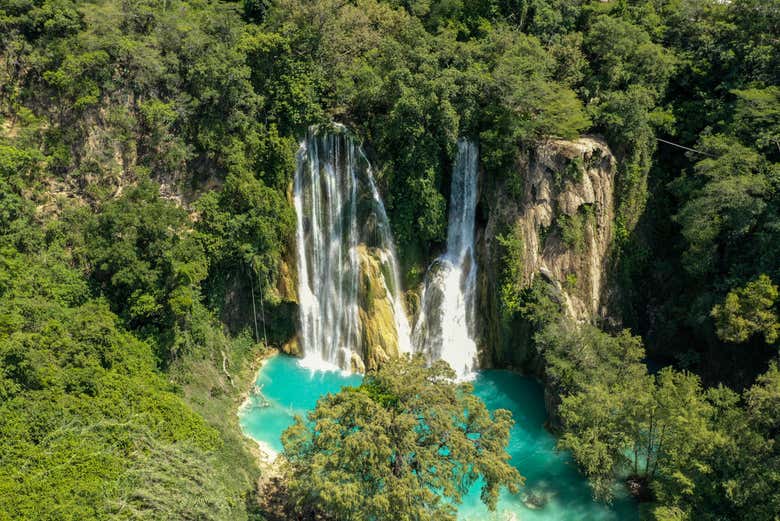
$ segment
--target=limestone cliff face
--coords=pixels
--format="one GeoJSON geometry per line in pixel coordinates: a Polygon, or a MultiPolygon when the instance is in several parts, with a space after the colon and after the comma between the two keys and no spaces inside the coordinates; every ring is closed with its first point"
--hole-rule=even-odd
{"type": "Polygon", "coordinates": [[[298,309],[297,274],[294,258],[292,251],[288,251],[285,256],[280,267],[280,273],[276,287],[276,291],[285,308],[288,317],[293,326],[290,332],[291,334],[286,342],[282,344],[281,351],[292,356],[302,356],[302,352],[297,332],[300,326],[298,318],[299,307],[298,309]]]}
{"type": "Polygon", "coordinates": [[[500,316],[500,287],[509,275],[511,283],[520,288],[529,287],[538,276],[552,284],[566,313],[580,322],[605,317],[609,290],[607,279],[608,261],[613,232],[616,162],[604,141],[595,138],[585,137],[574,141],[549,140],[524,156],[517,164],[520,182],[515,182],[512,190],[507,182],[483,182],[481,201],[483,221],[479,225],[476,249],[480,266],[476,309],[482,310],[479,324],[481,361],[483,366],[533,366],[538,363],[528,349],[532,332],[529,324],[516,320],[510,324],[500,316]],[[508,254],[498,238],[512,234],[516,245],[511,262],[516,268],[510,275],[506,273],[504,257],[508,254]]]}
{"type": "Polygon", "coordinates": [[[362,359],[356,357],[352,362],[353,370],[361,372],[378,368],[381,363],[393,357],[398,356],[398,336],[391,293],[385,285],[382,269],[381,253],[361,245],[358,249],[361,266],[361,272],[359,282],[358,312],[362,333],[361,339],[362,359]]]}

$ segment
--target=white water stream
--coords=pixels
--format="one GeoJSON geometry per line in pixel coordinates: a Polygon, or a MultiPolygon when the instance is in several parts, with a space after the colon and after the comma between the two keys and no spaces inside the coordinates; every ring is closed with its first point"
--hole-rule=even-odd
{"type": "Polygon", "coordinates": [[[474,231],[477,196],[478,152],[477,144],[461,138],[458,143],[458,150],[452,176],[447,245],[446,253],[434,261],[428,271],[421,300],[421,308],[412,336],[415,352],[422,352],[430,361],[441,359],[447,361],[461,379],[470,377],[475,369],[477,361],[477,349],[474,337],[476,262],[474,255],[474,231]]]}
{"type": "Polygon", "coordinates": [[[355,361],[363,358],[363,325],[360,320],[359,293],[362,262],[359,248],[368,248],[381,267],[381,285],[388,293],[397,333],[399,354],[411,352],[410,329],[401,301],[400,277],[390,227],[384,207],[374,182],[370,165],[359,145],[345,128],[337,125],[331,130],[321,130],[313,126],[300,146],[294,183],[294,202],[297,218],[297,254],[299,283],[300,327],[299,338],[306,365],[317,369],[336,366],[349,372],[361,364],[355,361]]]}

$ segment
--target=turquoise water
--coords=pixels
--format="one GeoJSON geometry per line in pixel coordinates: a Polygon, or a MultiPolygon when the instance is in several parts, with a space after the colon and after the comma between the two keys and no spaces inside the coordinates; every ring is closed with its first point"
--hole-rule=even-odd
{"type": "MultiPolygon", "coordinates": [[[[490,513],[480,502],[476,486],[465,498],[459,510],[459,519],[463,521],[610,521],[637,520],[637,510],[629,499],[618,499],[611,508],[592,502],[587,484],[568,455],[555,451],[555,439],[543,428],[546,417],[541,386],[536,381],[505,371],[482,371],[474,382],[475,393],[482,398],[490,409],[503,408],[511,410],[515,420],[509,448],[512,462],[526,479],[525,485],[517,496],[504,492],[496,512],[490,513]],[[546,504],[542,508],[530,509],[522,502],[530,495],[547,498],[546,504]]],[[[292,422],[295,415],[303,415],[315,406],[317,399],[324,394],[336,392],[343,386],[360,384],[361,376],[344,374],[340,372],[314,372],[300,366],[296,359],[277,355],[268,361],[259,373],[256,384],[262,388],[262,397],[254,395],[240,413],[240,422],[245,433],[274,451],[281,452],[281,434],[292,422]],[[263,398],[269,402],[269,407],[258,407],[263,398]]]]}

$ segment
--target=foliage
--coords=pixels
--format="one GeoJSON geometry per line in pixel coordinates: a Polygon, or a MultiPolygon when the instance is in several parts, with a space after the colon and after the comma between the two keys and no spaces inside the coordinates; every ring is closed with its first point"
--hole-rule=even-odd
{"type": "Polygon", "coordinates": [[[614,492],[616,476],[628,474],[640,499],[655,498],[651,518],[658,519],[773,519],[772,509],[780,499],[776,491],[778,454],[774,442],[777,435],[778,406],[777,395],[778,371],[775,364],[742,397],[745,407],[740,406],[740,396],[725,387],[705,389],[697,375],[667,367],[652,376],[643,363],[644,350],[639,339],[625,332],[613,337],[591,326],[562,321],[548,324],[537,336],[537,343],[546,361],[549,383],[563,396],[558,407],[563,429],[559,446],[570,451],[590,480],[595,497],[609,500],[614,492]]]}
{"type": "Polygon", "coordinates": [[[107,203],[99,214],[88,218],[85,228],[84,255],[91,268],[91,275],[111,304],[114,311],[122,316],[128,325],[144,334],[162,341],[160,356],[167,360],[178,356],[172,345],[173,339],[166,340],[176,327],[184,327],[200,297],[199,285],[206,275],[207,266],[204,254],[193,238],[185,211],[159,197],[158,187],[148,181],[143,181],[121,197],[107,203]]]}
{"type": "MultiPolygon", "coordinates": [[[[255,353],[254,343],[227,337],[211,311],[202,305],[202,285],[211,266],[187,211],[169,199],[173,190],[186,202],[197,197],[198,184],[208,177],[217,187],[225,177],[250,170],[273,188],[272,198],[278,211],[289,178],[294,140],[279,135],[276,125],[262,123],[260,98],[254,93],[241,43],[243,24],[236,9],[223,3],[175,2],[81,3],[60,0],[7,3],[0,6],[0,49],[2,66],[0,101],[0,296],[4,312],[0,321],[0,508],[2,519],[249,519],[249,498],[259,471],[235,422],[224,415],[238,392],[223,372],[225,366],[244,381],[250,375],[237,373],[255,353]],[[204,395],[221,410],[202,408],[204,395]]],[[[263,244],[269,257],[279,258],[281,245],[263,244]]],[[[276,276],[276,266],[268,265],[268,277],[276,276]]]]}
{"type": "Polygon", "coordinates": [[[587,229],[594,227],[595,222],[592,207],[588,205],[582,205],[574,215],[567,215],[563,214],[556,217],[556,224],[560,232],[561,239],[566,246],[577,253],[583,253],[588,234],[587,229]]]}
{"type": "MultiPolygon", "coordinates": [[[[226,498],[236,493],[224,487],[210,488],[225,480],[224,468],[212,458],[222,443],[218,433],[188,407],[156,370],[150,346],[125,331],[104,300],[91,298],[88,286],[78,272],[67,266],[55,251],[34,255],[22,255],[5,250],[0,271],[0,300],[5,311],[0,340],[0,430],[3,436],[0,445],[0,510],[10,519],[146,519],[158,511],[156,501],[165,502],[168,495],[181,496],[179,480],[183,469],[178,454],[201,472],[205,464],[214,469],[216,479],[201,481],[202,489],[191,479],[186,479],[191,497],[210,498],[218,503],[200,510],[202,519],[234,519],[240,510],[226,498]],[[154,490],[154,496],[137,496],[143,488],[154,490]],[[150,461],[160,462],[152,475],[150,461]],[[162,451],[169,455],[165,460],[153,451],[162,451]]],[[[169,511],[173,517],[187,517],[194,505],[176,501],[169,511]]]]}
{"type": "Polygon", "coordinates": [[[589,478],[595,498],[612,500],[614,475],[631,462],[636,473],[640,454],[638,449],[642,440],[631,438],[639,433],[640,416],[647,410],[652,381],[648,379],[645,368],[641,363],[643,352],[640,341],[625,331],[618,337],[609,336],[593,326],[579,326],[565,321],[551,322],[537,335],[536,343],[545,360],[549,384],[562,396],[559,412],[564,430],[559,442],[560,447],[571,451],[573,456],[589,478]],[[630,449],[634,449],[633,462],[629,460],[630,449]]]}
{"type": "Polygon", "coordinates": [[[671,505],[654,509],[655,519],[665,519],[664,512],[670,508],[677,512],[680,519],[769,519],[775,518],[780,499],[777,490],[778,481],[777,466],[780,462],[776,445],[776,430],[777,368],[773,365],[766,374],[758,378],[756,384],[742,395],[742,400],[748,404],[746,408],[738,407],[739,395],[723,387],[710,389],[705,395],[714,415],[709,418],[709,437],[703,438],[694,430],[688,431],[688,451],[674,454],[665,470],[660,470],[654,488],[660,505],[671,505]]]}
{"type": "MultiPolygon", "coordinates": [[[[320,113],[312,100],[305,105],[305,95],[314,96],[299,85],[299,64],[286,53],[283,39],[246,24],[233,3],[173,1],[159,6],[143,2],[52,2],[22,3],[3,7],[4,48],[19,66],[8,73],[14,98],[2,98],[0,112],[8,114],[11,126],[33,127],[20,117],[31,111],[44,121],[35,123],[40,133],[33,138],[36,163],[50,176],[64,181],[66,188],[98,207],[102,199],[122,193],[124,187],[147,177],[163,185],[165,196],[172,191],[185,194],[187,202],[197,198],[203,181],[218,186],[227,176],[254,176],[268,187],[274,213],[290,213],[285,195],[293,169],[294,133],[320,113]]],[[[155,314],[165,304],[149,293],[137,295],[136,310],[141,315],[155,314]]],[[[285,247],[277,241],[254,246],[271,249],[265,254],[277,260],[285,247]]],[[[212,263],[211,269],[243,269],[243,264],[212,263]]],[[[264,277],[276,278],[278,262],[269,262],[264,277]]],[[[184,308],[190,296],[180,295],[184,308]]]]}
{"type": "Polygon", "coordinates": [[[645,182],[650,165],[650,156],[654,149],[654,128],[659,120],[665,121],[659,104],[675,65],[674,54],[654,41],[646,29],[621,16],[617,13],[595,15],[589,23],[583,42],[593,74],[585,81],[584,87],[590,100],[589,107],[593,113],[596,127],[606,135],[611,146],[622,158],[617,186],[618,195],[617,216],[619,246],[624,246],[621,234],[633,229],[644,207],[646,192],[645,182]]]}
{"type": "Polygon", "coordinates": [[[771,86],[764,89],[746,89],[742,90],[736,89],[732,92],[737,98],[737,102],[734,115],[734,131],[746,140],[754,139],[756,147],[770,156],[780,156],[780,86],[771,86]]]}
{"type": "Polygon", "coordinates": [[[703,186],[698,189],[684,185],[685,177],[675,182],[682,187],[689,190],[688,200],[676,217],[682,227],[682,232],[689,246],[683,257],[684,266],[694,275],[705,275],[712,272],[719,264],[717,244],[723,243],[723,253],[728,255],[730,249],[737,249],[741,239],[754,231],[759,222],[759,218],[766,208],[766,201],[773,191],[768,181],[767,169],[771,168],[760,155],[732,138],[721,136],[713,136],[702,139],[701,149],[713,157],[700,160],[694,167],[696,177],[703,180],[703,186]]]}
{"type": "Polygon", "coordinates": [[[490,414],[481,400],[473,395],[470,384],[453,382],[454,372],[441,360],[427,368],[422,357],[389,361],[375,373],[368,374],[360,386],[322,397],[306,421],[300,418],[282,435],[291,497],[299,509],[315,508],[339,519],[455,519],[455,507],[472,484],[481,479],[481,499],[491,510],[495,508],[501,486],[515,492],[522,479],[508,462],[507,447],[512,420],[509,411],[498,410],[490,414]]]}
{"type": "MultiPolygon", "coordinates": [[[[556,289],[540,280],[522,288],[524,246],[516,229],[499,235],[501,309],[509,319],[521,318],[540,331],[537,340],[553,390],[561,395],[562,446],[571,450],[593,482],[596,496],[609,497],[615,472],[626,469],[657,500],[650,510],[657,519],[772,519],[780,509],[777,440],[777,349],[777,291],[772,281],[780,280],[779,0],[586,2],[579,0],[358,0],[134,1],[22,0],[0,3],[0,439],[0,515],[14,519],[192,518],[245,519],[256,470],[232,418],[222,414],[236,393],[221,368],[243,372],[256,346],[246,333],[229,337],[216,317],[229,321],[233,308],[249,309],[248,295],[260,297],[284,341],[294,311],[277,292],[294,224],[288,192],[297,140],[309,125],[337,119],[353,126],[371,157],[411,284],[417,281],[445,238],[449,176],[459,136],[480,142],[481,186],[507,185],[510,198],[521,193],[520,152],[550,137],[573,138],[584,132],[603,134],[618,159],[614,259],[627,309],[623,319],[646,338],[651,356],[686,362],[699,376],[670,369],[648,376],[639,339],[625,332],[612,337],[588,325],[565,325],[556,289]]],[[[358,391],[329,398],[332,408],[364,405],[389,426],[399,398],[377,376],[358,391]]],[[[297,491],[345,509],[367,500],[380,513],[387,495],[322,494],[302,485],[297,491]]],[[[556,229],[569,247],[582,245],[587,215],[559,218],[556,229]]],[[[447,510],[424,486],[392,492],[447,510]]],[[[497,451],[482,467],[498,481],[508,477],[497,451]]],[[[460,388],[442,387],[462,400],[460,388]]]]}
{"type": "Polygon", "coordinates": [[[641,363],[644,353],[640,338],[631,335],[627,330],[616,336],[610,336],[591,324],[579,326],[563,320],[552,322],[538,333],[536,341],[545,359],[548,379],[563,395],[578,393],[590,383],[601,381],[613,382],[626,378],[639,368],[644,369],[641,363]]]}
{"type": "MultiPolygon", "coordinates": [[[[281,194],[250,174],[230,174],[221,192],[210,192],[200,199],[197,206],[200,216],[197,226],[198,238],[203,245],[212,268],[212,272],[219,273],[231,267],[240,266],[250,267],[261,280],[266,281],[263,287],[268,287],[278,269],[287,248],[286,240],[294,234],[295,219],[291,208],[281,194]]],[[[272,297],[266,293],[263,298],[272,297]]]]}
{"type": "Polygon", "coordinates": [[[485,11],[477,2],[462,11],[454,5],[404,4],[405,10],[390,8],[401,3],[364,0],[354,4],[326,0],[315,2],[285,0],[277,4],[269,16],[269,27],[288,36],[292,52],[314,58],[310,69],[320,73],[318,84],[323,86],[322,101],[329,113],[354,125],[370,144],[382,167],[381,178],[395,235],[402,252],[445,240],[447,173],[461,134],[480,140],[482,163],[494,174],[511,175],[520,142],[530,142],[548,135],[573,137],[590,124],[578,99],[571,89],[554,81],[556,65],[538,39],[511,29],[492,8],[485,11]],[[462,31],[454,29],[433,30],[444,17],[457,17],[466,12],[486,17],[473,38],[464,38],[462,31]],[[322,24],[311,25],[312,19],[321,20],[322,24]]]}
{"type": "Polygon", "coordinates": [[[502,306],[503,314],[507,317],[518,311],[521,305],[520,292],[522,287],[524,248],[522,237],[522,231],[515,227],[507,233],[497,236],[497,240],[498,244],[504,251],[502,262],[505,267],[505,271],[502,276],[500,292],[500,299],[502,306]]]}
{"type": "Polygon", "coordinates": [[[528,287],[523,288],[520,292],[518,299],[518,308],[519,316],[528,321],[536,330],[540,330],[543,326],[556,321],[562,317],[563,313],[562,305],[560,295],[552,284],[546,282],[540,278],[536,278],[532,284],[528,287]]]}
{"type": "Polygon", "coordinates": [[[778,299],[778,289],[767,275],[761,275],[758,279],[749,283],[744,287],[729,292],[722,305],[716,305],[712,311],[712,315],[715,320],[719,337],[724,341],[738,343],[745,342],[754,334],[762,334],[766,343],[771,344],[776,342],[780,333],[780,321],[774,307],[778,299]]]}
{"type": "Polygon", "coordinates": [[[621,15],[644,28],[652,39],[675,54],[675,64],[664,99],[660,99],[657,108],[672,114],[659,129],[665,140],[696,150],[692,153],[665,143],[659,144],[650,185],[650,209],[645,213],[643,229],[632,238],[636,251],[653,252],[627,268],[624,286],[631,285],[633,323],[645,334],[650,322],[663,325],[652,338],[651,349],[659,355],[700,360],[692,366],[710,382],[725,381],[739,388],[746,386],[764,368],[773,351],[762,348],[761,337],[755,336],[746,343],[752,354],[738,355],[724,344],[726,337],[717,333],[718,324],[709,319],[714,305],[722,305],[725,294],[744,287],[764,273],[774,280],[779,276],[777,187],[779,150],[776,145],[777,124],[778,48],[776,1],[739,0],[732,2],[630,2],[621,15]],[[651,320],[642,310],[649,306],[656,310],[651,320]],[[733,371],[735,363],[745,370],[733,371]]]}

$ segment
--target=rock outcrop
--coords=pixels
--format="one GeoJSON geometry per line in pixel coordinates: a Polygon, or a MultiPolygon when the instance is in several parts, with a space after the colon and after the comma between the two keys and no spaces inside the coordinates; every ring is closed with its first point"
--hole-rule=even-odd
{"type": "Polygon", "coordinates": [[[566,314],[578,321],[596,320],[606,315],[608,262],[613,233],[616,162],[606,144],[597,138],[585,137],[574,141],[549,140],[524,156],[517,165],[519,176],[510,188],[510,181],[488,181],[483,183],[480,214],[484,217],[478,230],[477,245],[479,272],[477,309],[481,310],[479,324],[481,366],[501,366],[522,367],[533,370],[538,362],[529,351],[532,329],[529,324],[517,319],[509,323],[501,315],[500,299],[502,278],[506,278],[504,257],[506,253],[498,238],[513,233],[518,251],[513,252],[513,283],[519,288],[528,287],[539,277],[552,284],[566,314]]]}
{"type": "Polygon", "coordinates": [[[353,356],[352,365],[353,371],[363,372],[367,369],[376,369],[382,362],[398,355],[398,334],[396,326],[392,296],[385,284],[385,277],[382,272],[383,264],[380,252],[362,245],[357,248],[361,266],[358,291],[358,312],[361,329],[361,341],[362,359],[353,356]]]}
{"type": "MultiPolygon", "coordinates": [[[[359,343],[360,353],[352,353],[349,360],[339,359],[339,365],[359,373],[378,368],[381,363],[398,355],[398,337],[391,291],[385,284],[386,277],[382,269],[387,269],[382,250],[359,244],[357,251],[360,264],[360,274],[357,291],[359,343]]],[[[299,339],[297,335],[282,346],[281,351],[294,356],[303,356],[299,339]]],[[[296,293],[284,294],[289,299],[295,299],[296,293]]]]}

